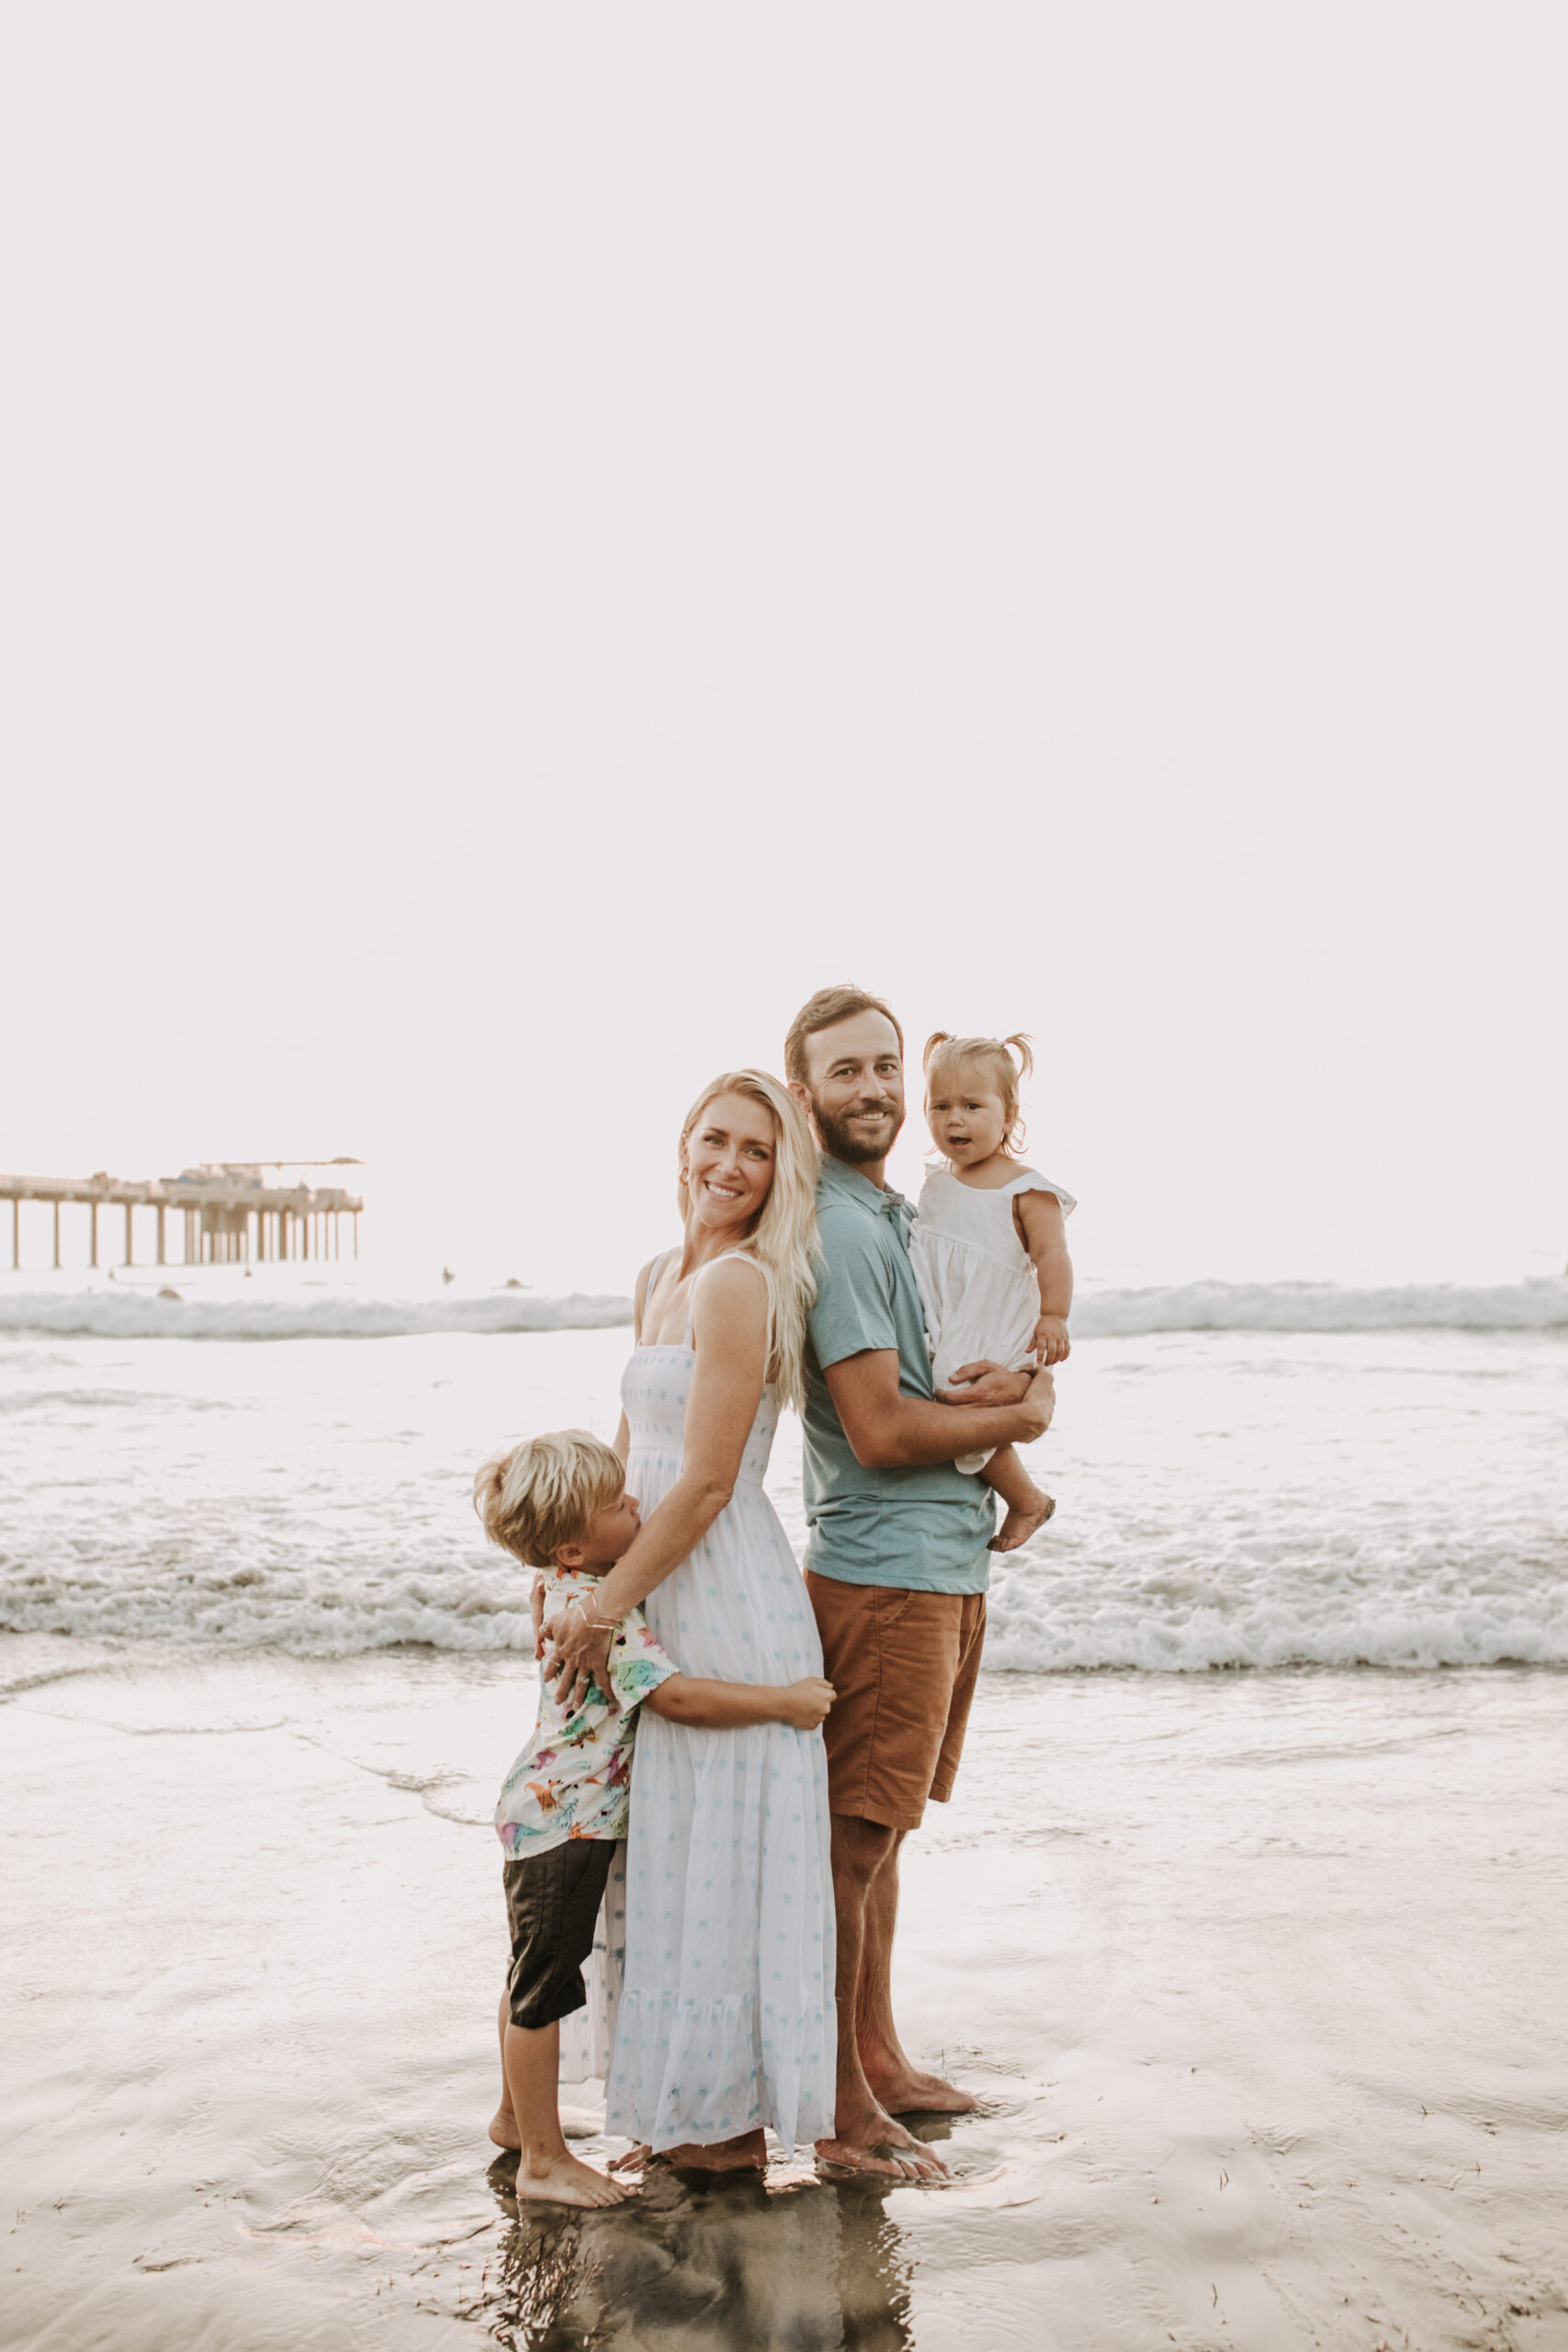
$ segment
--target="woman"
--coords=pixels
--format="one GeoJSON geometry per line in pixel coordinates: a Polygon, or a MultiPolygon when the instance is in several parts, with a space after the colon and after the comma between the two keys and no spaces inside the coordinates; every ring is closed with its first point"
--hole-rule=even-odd
{"type": "MultiPolygon", "coordinates": [[[[777,1080],[750,1069],[718,1077],[699,1097],[681,1131],[679,1179],[683,1242],[643,1269],[636,1289],[636,1347],[625,1374],[618,1447],[646,1518],[635,1543],[591,1598],[553,1628],[564,1674],[604,1664],[613,1625],[639,1600],[657,1636],[685,1673],[750,1683],[784,1683],[821,1672],[821,1649],[810,1605],[785,1534],[762,1488],[780,1404],[799,1404],[815,1240],[816,1148],[800,1108],[777,1080]]],[[[625,1972],[607,2088],[607,2127],[685,2166],[762,2167],[768,2126],[786,2148],[832,2132],[835,2045],[833,1916],[825,1756],[821,1735],[778,1724],[704,1733],[650,1717],[639,1726],[627,1847],[625,1972]]]]}

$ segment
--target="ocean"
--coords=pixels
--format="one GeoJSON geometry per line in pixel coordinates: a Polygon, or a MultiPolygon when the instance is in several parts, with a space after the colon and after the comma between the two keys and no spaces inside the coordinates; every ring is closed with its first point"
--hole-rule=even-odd
{"type": "MultiPolygon", "coordinates": [[[[1406,1669],[1568,1660],[1568,1281],[1485,1286],[1212,1283],[1089,1290],[1078,1304],[1055,1428],[1035,1452],[1036,1473],[1058,1498],[1058,1515],[1021,1554],[997,1562],[987,1664],[992,1671],[1180,1670],[1316,1665],[1406,1669]]],[[[516,1293],[405,1296],[299,1269],[194,1270],[0,1291],[0,1629],[119,1643],[209,1644],[338,1657],[412,1644],[467,1653],[525,1651],[530,1639],[519,1571],[483,1543],[468,1499],[473,1467],[489,1450],[532,1429],[573,1424],[613,1434],[628,1332],[625,1299],[516,1293]]],[[[776,1447],[770,1488],[797,1549],[805,1544],[798,1426],[786,1419],[776,1447]]]]}
{"type": "MultiPolygon", "coordinates": [[[[301,1270],[16,1279],[0,1297],[0,1976],[9,2030],[1,2192],[13,2217],[0,2352],[422,2349],[438,2343],[829,2352],[1072,2347],[1420,2344],[1430,2352],[1560,2347],[1568,2300],[1559,2190],[1568,2063],[1557,1984],[1567,1918],[1568,1286],[1087,1285],[1038,1469],[1060,1508],[1026,1551],[997,1564],[987,1665],[956,1787],[905,1847],[895,1986],[906,2045],[976,2096],[972,2116],[913,2120],[953,2169],[946,2190],[827,2177],[780,2147],[764,2178],[715,2185],[649,2174],[635,2207],[592,2217],[532,2205],[489,2140],[506,1942],[491,1808],[536,1703],[523,1573],[483,1544],[468,1498],[483,1453],[542,1425],[615,1426],[626,1301],[416,1292],[301,1270]]],[[[592,2164],[613,2157],[598,2085],[566,2083],[575,2147],[592,2164]]],[[[793,1541],[804,1542],[798,1428],[785,1421],[770,1484],[793,1541]]]]}

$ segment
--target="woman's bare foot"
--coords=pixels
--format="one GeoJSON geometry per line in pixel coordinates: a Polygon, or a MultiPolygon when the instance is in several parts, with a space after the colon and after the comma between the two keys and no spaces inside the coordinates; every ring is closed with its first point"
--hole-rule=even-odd
{"type": "Polygon", "coordinates": [[[620,2204],[637,2193],[632,2186],[612,2179],[567,2153],[533,2158],[524,2155],[519,2162],[514,2190],[519,2200],[526,2199],[579,2207],[600,2208],[620,2204]]]}
{"type": "Polygon", "coordinates": [[[503,2104],[498,2108],[488,2128],[488,2135],[495,2145],[504,2150],[514,2151],[521,2149],[521,2136],[514,2115],[509,2105],[503,2104]]]}
{"type": "Polygon", "coordinates": [[[940,2075],[913,2068],[906,2063],[894,2074],[877,2075],[867,2066],[867,2079],[874,2097],[889,2115],[915,2112],[966,2113],[975,2109],[978,2099],[940,2075]]]}
{"type": "Polygon", "coordinates": [[[1056,1506],[1055,1498],[1037,1489],[1037,1506],[1032,1504],[1027,1509],[1009,1508],[1001,1527],[987,1547],[997,1553],[1007,1553],[1018,1548],[1053,1516],[1056,1506]]]}
{"type": "Polygon", "coordinates": [[[651,2149],[645,2143],[638,2143],[620,2155],[610,2160],[608,2170],[612,2173],[642,2172],[651,2161],[651,2149]]]}
{"type": "Polygon", "coordinates": [[[677,2168],[721,2171],[765,2169],[767,2160],[765,2136],[761,2128],[717,2143],[682,2143],[659,2152],[657,2162],[677,2168]]]}

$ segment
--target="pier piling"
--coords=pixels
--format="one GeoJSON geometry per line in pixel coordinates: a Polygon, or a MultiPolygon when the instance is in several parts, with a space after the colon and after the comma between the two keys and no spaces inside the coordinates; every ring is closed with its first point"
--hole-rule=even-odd
{"type": "Polygon", "coordinates": [[[88,1207],[88,1264],[94,1271],[100,1267],[98,1210],[106,1204],[120,1205],[124,1217],[124,1266],[134,1266],[134,1210],[152,1205],[156,1218],[155,1256],[160,1268],[169,1263],[167,1210],[175,1208],[183,1218],[183,1262],[187,1265],[300,1261],[341,1257],[341,1219],[345,1214],[353,1218],[354,1257],[358,1255],[358,1222],[364,1201],[335,1186],[266,1183],[263,1171],[269,1168],[359,1164],[342,1160],[331,1163],[214,1164],[186,1170],[178,1178],[129,1182],[100,1174],[85,1179],[28,1178],[0,1175],[0,1199],[11,1202],[12,1271],[20,1272],[20,1205],[23,1201],[47,1202],[51,1207],[53,1269],[61,1269],[61,1206],[70,1202],[88,1207]]]}

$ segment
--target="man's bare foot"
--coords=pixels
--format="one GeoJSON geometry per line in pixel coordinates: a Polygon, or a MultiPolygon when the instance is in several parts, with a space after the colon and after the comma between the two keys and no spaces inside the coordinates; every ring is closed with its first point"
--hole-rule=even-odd
{"type": "Polygon", "coordinates": [[[505,2150],[516,2151],[521,2149],[521,2135],[513,2114],[510,2107],[504,2104],[499,2107],[488,2128],[488,2135],[495,2145],[505,2150]]]}
{"type": "Polygon", "coordinates": [[[682,2143],[659,2152],[658,2163],[678,2168],[719,2171],[764,2170],[767,2162],[765,2136],[761,2128],[717,2143],[682,2143]]]}
{"type": "Polygon", "coordinates": [[[868,2065],[864,2071],[874,2095],[889,2115],[915,2112],[966,2113],[975,2109],[978,2099],[940,2075],[913,2068],[906,2063],[896,2072],[877,2072],[868,2065]]]}
{"type": "Polygon", "coordinates": [[[1040,1491],[1038,1495],[1038,1508],[1032,1505],[1028,1510],[1010,1509],[1007,1511],[1001,1527],[987,1547],[997,1553],[1007,1553],[1018,1548],[1053,1516],[1056,1506],[1055,1498],[1040,1491]]]}
{"type": "Polygon", "coordinates": [[[567,2153],[529,2161],[525,2154],[519,2162],[514,2190],[519,2200],[526,2199],[579,2207],[600,2208],[620,2204],[637,2193],[631,2185],[614,2180],[567,2153]]]}
{"type": "Polygon", "coordinates": [[[946,2164],[884,2110],[874,2108],[853,2124],[845,2126],[835,2136],[816,2142],[816,2154],[826,2165],[906,2180],[938,2179],[947,2177],[946,2164]]]}

